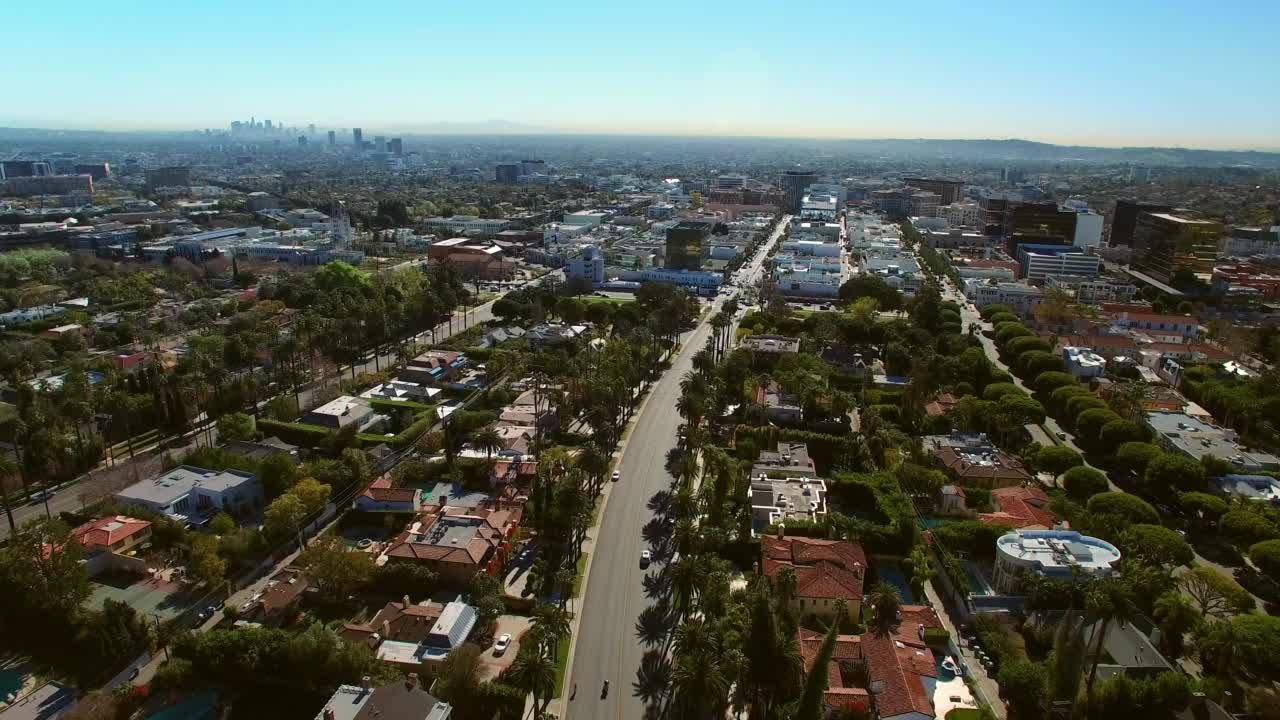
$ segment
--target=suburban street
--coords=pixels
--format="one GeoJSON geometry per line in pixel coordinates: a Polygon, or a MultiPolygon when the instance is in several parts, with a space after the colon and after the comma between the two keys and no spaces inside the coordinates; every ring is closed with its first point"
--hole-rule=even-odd
{"type": "MultiPolygon", "coordinates": [[[[644,650],[635,633],[635,622],[647,603],[641,583],[646,571],[640,568],[640,553],[646,548],[641,530],[653,515],[646,504],[655,493],[669,488],[674,480],[665,468],[666,453],[677,444],[677,429],[682,421],[676,410],[682,376],[691,369],[693,355],[704,347],[711,331],[708,320],[722,305],[725,299],[717,298],[697,326],[683,338],[681,351],[646,400],[622,452],[620,463],[621,480],[610,489],[584,583],[581,612],[573,642],[561,717],[584,718],[643,718],[645,705],[631,691],[644,650]],[[600,698],[604,681],[611,683],[607,698],[600,698]],[[579,689],[573,700],[567,699],[575,685],[579,689]]],[[[743,271],[743,279],[758,278],[766,254],[790,219],[786,216],[743,271]]]]}

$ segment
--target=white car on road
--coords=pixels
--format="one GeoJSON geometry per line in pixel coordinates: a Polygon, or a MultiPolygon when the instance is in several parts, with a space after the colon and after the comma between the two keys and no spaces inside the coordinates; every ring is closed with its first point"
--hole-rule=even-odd
{"type": "Polygon", "coordinates": [[[650,550],[645,550],[641,552],[640,560],[640,564],[641,568],[647,567],[650,563],[652,558],[650,550]]]}
{"type": "Polygon", "coordinates": [[[620,471],[616,470],[612,474],[611,479],[614,483],[621,479],[621,475],[620,471]]]}

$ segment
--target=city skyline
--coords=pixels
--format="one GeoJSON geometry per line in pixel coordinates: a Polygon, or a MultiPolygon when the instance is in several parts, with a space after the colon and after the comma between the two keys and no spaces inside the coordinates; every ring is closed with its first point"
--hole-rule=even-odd
{"type": "Polygon", "coordinates": [[[1280,112],[1276,57],[1265,31],[1280,19],[1280,8],[1262,2],[1238,2],[1210,10],[1192,3],[1083,3],[1069,16],[1053,8],[998,4],[956,16],[949,6],[900,8],[811,5],[800,19],[782,7],[745,5],[649,6],[642,16],[573,1],[545,9],[522,6],[428,9],[406,3],[387,3],[375,17],[336,3],[261,7],[231,0],[216,14],[148,2],[127,17],[85,2],[54,15],[43,5],[13,8],[12,21],[29,31],[14,38],[15,57],[48,56],[25,74],[23,109],[0,111],[0,125],[57,129],[160,130],[224,127],[230,119],[279,115],[288,124],[408,133],[453,124],[519,128],[527,132],[837,138],[1026,139],[1065,145],[1274,149],[1280,144],[1272,119],[1280,112]],[[106,34],[127,45],[104,59],[95,38],[106,34]],[[69,40],[50,56],[40,41],[53,33],[69,40]],[[186,87],[182,102],[174,103],[172,89],[186,87]]]}

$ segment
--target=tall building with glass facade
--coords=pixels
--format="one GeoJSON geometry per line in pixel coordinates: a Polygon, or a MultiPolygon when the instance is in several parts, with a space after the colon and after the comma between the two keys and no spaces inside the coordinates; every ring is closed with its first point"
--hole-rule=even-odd
{"type": "Polygon", "coordinates": [[[806,189],[818,180],[816,173],[808,171],[785,171],[781,178],[781,186],[784,194],[785,210],[790,213],[799,213],[806,189]]]}
{"type": "Polygon", "coordinates": [[[1220,239],[1224,233],[1223,224],[1215,221],[1194,219],[1168,213],[1145,212],[1138,215],[1133,235],[1134,256],[1131,266],[1164,283],[1169,283],[1180,269],[1200,275],[1210,275],[1213,271],[1220,239]]]}
{"type": "Polygon", "coordinates": [[[702,249],[712,230],[713,226],[710,222],[685,220],[666,230],[665,255],[665,268],[676,270],[700,270],[702,263],[702,249]]]}

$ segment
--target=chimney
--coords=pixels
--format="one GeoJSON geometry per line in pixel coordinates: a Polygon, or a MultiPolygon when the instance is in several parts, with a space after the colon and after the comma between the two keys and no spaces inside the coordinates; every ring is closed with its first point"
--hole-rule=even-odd
{"type": "Polygon", "coordinates": [[[447,493],[442,493],[439,498],[439,504],[442,508],[446,505],[449,497],[447,493]]]}
{"type": "Polygon", "coordinates": [[[409,595],[405,594],[402,599],[404,608],[408,608],[411,604],[409,595]]]}
{"type": "Polygon", "coordinates": [[[415,672],[411,672],[406,677],[405,684],[406,690],[412,691],[417,688],[419,681],[419,675],[415,672]]]}
{"type": "Polygon", "coordinates": [[[361,688],[366,691],[372,690],[372,680],[371,676],[366,675],[361,677],[361,688]]]}
{"type": "Polygon", "coordinates": [[[779,541],[785,538],[785,523],[778,523],[776,530],[776,537],[779,541]]]}
{"type": "Polygon", "coordinates": [[[384,620],[381,627],[382,631],[382,635],[384,639],[389,637],[390,633],[389,621],[384,620]]]}
{"type": "Polygon", "coordinates": [[[336,715],[335,711],[331,708],[326,708],[323,715],[324,720],[336,720],[336,715]]]}

